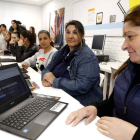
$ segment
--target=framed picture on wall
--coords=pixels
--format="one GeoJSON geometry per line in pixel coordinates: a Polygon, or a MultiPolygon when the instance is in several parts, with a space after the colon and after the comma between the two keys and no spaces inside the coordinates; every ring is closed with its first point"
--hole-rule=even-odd
{"type": "Polygon", "coordinates": [[[116,20],[116,15],[110,15],[110,23],[117,21],[116,20]]]}
{"type": "Polygon", "coordinates": [[[99,12],[101,13],[97,13],[96,18],[96,24],[102,24],[103,18],[103,12],[99,12]]]}

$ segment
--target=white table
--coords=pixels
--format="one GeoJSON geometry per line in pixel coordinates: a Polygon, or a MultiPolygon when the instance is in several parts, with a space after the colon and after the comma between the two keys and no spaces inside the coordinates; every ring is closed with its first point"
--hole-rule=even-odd
{"type": "MultiPolygon", "coordinates": [[[[38,138],[38,140],[87,140],[91,139],[96,140],[109,140],[111,139],[107,137],[98,132],[95,124],[99,118],[98,116],[97,118],[88,125],[86,127],[84,124],[84,120],[79,123],[76,127],[71,127],[71,125],[67,126],[65,123],[65,121],[67,117],[70,113],[83,107],[79,102],[69,95],[62,90],[60,89],[56,89],[52,87],[43,87],[41,83],[41,75],[29,67],[27,70],[28,70],[28,74],[30,75],[32,81],[35,81],[40,87],[40,89],[35,89],[33,92],[41,94],[51,95],[53,96],[57,96],[61,97],[60,101],[66,102],[69,103],[69,104],[65,110],[55,119],[52,123],[38,138]]],[[[0,135],[2,140],[11,140],[9,139],[16,140],[25,140],[25,139],[14,135],[0,130],[0,135]]],[[[5,63],[2,65],[6,65],[10,63],[5,63]]],[[[19,66],[21,66],[21,63],[19,63],[19,66]]]]}
{"type": "MultiPolygon", "coordinates": [[[[109,72],[111,74],[109,88],[109,94],[110,96],[113,88],[112,85],[113,85],[112,82],[113,74],[111,72],[111,67],[115,68],[116,70],[123,64],[120,62],[114,61],[116,62],[108,62],[105,64],[99,63],[100,69],[100,70],[104,72],[105,76],[103,88],[103,95],[105,95],[106,95],[107,91],[108,76],[109,72]]],[[[107,98],[104,96],[103,99],[107,98]]]]}

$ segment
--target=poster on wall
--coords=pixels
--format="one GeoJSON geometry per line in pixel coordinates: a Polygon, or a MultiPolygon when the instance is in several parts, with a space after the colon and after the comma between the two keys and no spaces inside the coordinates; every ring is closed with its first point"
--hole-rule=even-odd
{"type": "MultiPolygon", "coordinates": [[[[65,8],[60,8],[62,9],[55,10],[55,11],[51,13],[50,20],[50,33],[53,40],[54,41],[56,42],[56,37],[60,37],[59,38],[61,37],[63,41],[63,39],[64,29],[64,12],[65,8]]],[[[62,43],[61,45],[63,45],[63,42],[62,43]]]]}
{"type": "MultiPolygon", "coordinates": [[[[123,36],[122,28],[123,28],[124,13],[128,11],[129,7],[129,0],[84,0],[76,2],[73,6],[73,19],[76,20],[80,21],[83,25],[85,30],[85,36],[101,35],[106,34],[106,36],[123,36]],[[94,8],[95,9],[92,18],[88,17],[90,16],[92,12],[90,11],[91,12],[87,11],[94,8]],[[95,20],[92,22],[91,18],[95,20]],[[91,9],[91,4],[93,7],[91,9]],[[79,16],[79,14],[81,15],[83,16],[79,16]],[[87,22],[88,21],[90,22],[87,22]]],[[[136,0],[131,0],[134,1],[136,0]]]]}
{"type": "Polygon", "coordinates": [[[94,24],[94,20],[95,8],[91,8],[93,9],[88,9],[88,25],[93,25],[94,24]]]}

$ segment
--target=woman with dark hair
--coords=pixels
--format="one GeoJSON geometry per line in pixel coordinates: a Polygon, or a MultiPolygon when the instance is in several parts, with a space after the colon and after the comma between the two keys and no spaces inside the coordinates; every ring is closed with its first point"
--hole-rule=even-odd
{"type": "Polygon", "coordinates": [[[43,86],[52,86],[63,90],[76,99],[82,104],[85,106],[90,104],[94,101],[100,101],[104,98],[103,97],[102,91],[99,85],[100,79],[100,75],[99,77],[100,70],[97,58],[96,57],[92,50],[85,44],[84,39],[84,27],[79,21],[73,20],[66,24],[65,31],[66,29],[65,37],[67,44],[59,50],[54,54],[51,61],[47,67],[42,71],[42,82],[43,86]]]}
{"type": "Polygon", "coordinates": [[[38,34],[38,36],[39,42],[43,49],[39,50],[39,52],[35,53],[36,54],[31,57],[23,61],[25,62],[22,63],[22,67],[26,69],[30,66],[35,67],[35,65],[37,69],[40,74],[41,72],[49,63],[50,62],[53,55],[57,50],[57,49],[52,47],[50,44],[51,40],[50,38],[50,34],[49,32],[45,30],[41,30],[38,34]]]}
{"type": "Polygon", "coordinates": [[[34,36],[34,43],[36,43],[36,36],[35,29],[32,25],[29,30],[34,36]]]}
{"type": "Polygon", "coordinates": [[[0,51],[4,50],[6,47],[6,42],[4,34],[5,36],[5,34],[1,27],[1,24],[0,26],[0,51]]]}
{"type": "Polygon", "coordinates": [[[7,31],[6,34],[5,38],[6,40],[7,45],[6,46],[6,50],[10,50],[9,41],[10,43],[11,37],[11,32],[7,31]]]}
{"type": "Polygon", "coordinates": [[[11,21],[12,25],[9,30],[11,32],[18,32],[19,34],[24,30],[26,30],[26,27],[20,24],[23,24],[19,21],[13,20],[11,21]]]}
{"type": "Polygon", "coordinates": [[[11,32],[7,31],[5,37],[6,42],[6,46],[4,50],[0,51],[0,54],[4,54],[5,51],[9,51],[8,52],[10,51],[10,47],[9,44],[10,46],[11,36],[11,32]]]}
{"type": "Polygon", "coordinates": [[[110,98],[105,100],[101,102],[92,103],[91,105],[74,112],[69,115],[66,121],[67,126],[68,125],[73,122],[72,126],[76,126],[82,119],[87,118],[85,122],[85,124],[89,124],[92,120],[94,120],[97,115],[101,117],[96,124],[99,132],[113,139],[118,140],[140,140],[140,83],[140,29],[140,5],[136,5],[138,6],[132,8],[129,12],[126,13],[124,20],[123,35],[125,39],[123,44],[122,46],[122,50],[127,51],[128,51],[130,58],[118,69],[114,75],[114,79],[117,76],[114,87],[113,92],[110,97],[110,98]]]}
{"type": "Polygon", "coordinates": [[[7,28],[5,24],[1,24],[1,32],[5,38],[6,35],[7,29],[7,28]]]}
{"type": "MultiPolygon", "coordinates": [[[[15,51],[16,59],[17,62],[21,62],[28,58],[32,56],[37,52],[38,52],[38,47],[34,44],[33,37],[33,35],[29,32],[31,31],[26,30],[24,32],[23,30],[20,34],[20,40],[18,42],[18,46],[17,46],[15,51]]],[[[13,51],[15,50],[10,50],[13,51]]]]}

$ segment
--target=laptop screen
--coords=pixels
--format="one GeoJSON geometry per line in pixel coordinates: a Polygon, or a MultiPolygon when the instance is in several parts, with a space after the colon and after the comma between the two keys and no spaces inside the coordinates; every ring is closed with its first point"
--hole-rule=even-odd
{"type": "Polygon", "coordinates": [[[20,70],[19,72],[18,66],[13,66],[15,67],[3,68],[5,69],[0,69],[0,106],[1,106],[11,101],[12,101],[17,98],[27,93],[29,89],[27,85],[26,83],[25,85],[25,81],[21,75],[20,70]]]}

